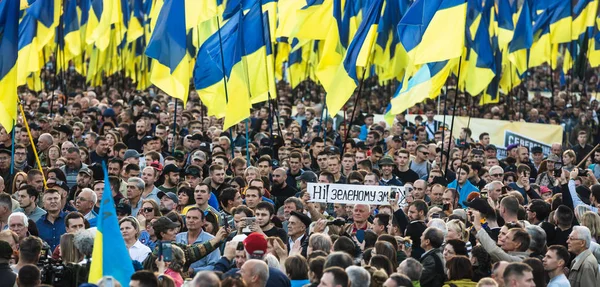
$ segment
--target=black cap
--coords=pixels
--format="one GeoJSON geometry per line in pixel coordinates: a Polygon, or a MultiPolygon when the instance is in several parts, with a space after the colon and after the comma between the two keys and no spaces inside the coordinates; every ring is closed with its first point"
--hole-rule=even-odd
{"type": "Polygon", "coordinates": [[[146,144],[150,141],[155,140],[156,137],[152,136],[148,136],[150,135],[143,137],[141,142],[143,146],[144,145],[146,144]]]}
{"type": "Polygon", "coordinates": [[[327,152],[334,155],[339,155],[340,153],[340,151],[338,147],[334,146],[331,146],[327,148],[327,152]]]}
{"type": "Polygon", "coordinates": [[[178,204],[178,197],[175,193],[171,192],[167,192],[161,191],[157,193],[157,197],[162,200],[163,197],[166,196],[167,196],[173,201],[177,204],[178,204]]]}
{"type": "Polygon", "coordinates": [[[293,147],[302,147],[303,145],[303,144],[302,140],[298,139],[299,138],[296,138],[292,139],[291,143],[293,147]]]}
{"type": "Polygon", "coordinates": [[[300,213],[296,211],[291,211],[290,214],[290,216],[295,216],[301,220],[301,221],[306,227],[308,229],[312,221],[308,216],[302,213],[300,213]]]}
{"type": "Polygon", "coordinates": [[[374,117],[374,114],[369,114],[371,113],[367,114],[364,116],[365,119],[370,117],[374,117]]]}
{"type": "Polygon", "coordinates": [[[169,229],[175,228],[180,226],[179,222],[174,222],[172,221],[168,218],[164,216],[159,218],[152,224],[152,225],[156,233],[157,232],[163,232],[169,229]]]}
{"type": "Polygon", "coordinates": [[[483,155],[483,151],[480,149],[474,149],[470,152],[472,152],[472,154],[479,155],[483,155]]]}
{"type": "Polygon", "coordinates": [[[403,139],[399,136],[393,136],[392,139],[392,141],[399,142],[403,141],[401,140],[403,139]]]}
{"type": "Polygon", "coordinates": [[[118,214],[127,215],[125,216],[131,215],[131,206],[128,204],[121,202],[116,206],[116,210],[117,214],[118,214]]]}
{"type": "Polygon", "coordinates": [[[54,130],[61,132],[62,132],[68,135],[72,134],[72,128],[70,126],[66,125],[60,125],[56,127],[54,127],[54,130]]]}
{"type": "Polygon", "coordinates": [[[311,182],[311,183],[315,183],[318,181],[318,177],[317,176],[314,172],[310,171],[304,171],[301,175],[296,177],[296,180],[299,181],[304,181],[308,183],[311,182]]]}
{"type": "Polygon", "coordinates": [[[361,141],[357,143],[356,146],[358,149],[363,150],[367,150],[368,148],[365,143],[364,141],[361,141]]]}
{"type": "Polygon", "coordinates": [[[192,140],[195,140],[202,141],[202,135],[198,133],[197,133],[193,135],[188,139],[192,140]]]}
{"type": "Polygon", "coordinates": [[[12,154],[11,150],[5,149],[0,149],[0,154],[5,154],[12,155],[12,154]]]}
{"type": "MultiPolygon", "coordinates": [[[[62,189],[68,192],[70,190],[66,182],[56,179],[55,178],[53,182],[47,182],[47,187],[49,188],[53,188],[57,187],[62,189]]],[[[50,179],[47,180],[50,181],[50,179]]]]}
{"type": "Polygon", "coordinates": [[[539,153],[543,153],[543,151],[542,147],[538,146],[536,146],[532,148],[531,151],[532,154],[539,153]]]}
{"type": "Polygon", "coordinates": [[[482,215],[487,217],[489,215],[495,213],[495,212],[491,207],[487,201],[487,199],[481,198],[476,198],[469,202],[466,202],[468,201],[463,202],[463,205],[476,210],[480,212],[482,215]]]}
{"type": "Polygon", "coordinates": [[[270,146],[271,142],[272,141],[268,138],[264,138],[260,140],[260,145],[263,146],[270,146]]]}
{"type": "Polygon", "coordinates": [[[180,169],[175,165],[173,164],[169,164],[165,166],[162,171],[164,173],[162,174],[167,174],[171,172],[180,172],[180,169]]]}
{"type": "Polygon", "coordinates": [[[201,172],[199,167],[197,166],[188,166],[185,170],[185,175],[190,175],[198,177],[200,177],[202,173],[201,172]]]}
{"type": "Polygon", "coordinates": [[[386,156],[379,160],[378,165],[381,166],[393,166],[395,165],[393,159],[391,157],[387,156],[386,156]]]}
{"type": "Polygon", "coordinates": [[[491,144],[490,144],[486,146],[485,149],[486,151],[491,150],[497,151],[497,149],[495,145],[491,144]]]}
{"type": "Polygon", "coordinates": [[[173,154],[173,156],[176,160],[181,161],[185,160],[185,154],[181,151],[175,151],[173,154]]]}

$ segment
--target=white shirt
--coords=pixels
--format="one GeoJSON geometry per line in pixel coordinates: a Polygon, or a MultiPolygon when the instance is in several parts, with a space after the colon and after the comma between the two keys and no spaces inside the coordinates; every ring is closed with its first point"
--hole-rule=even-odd
{"type": "Polygon", "coordinates": [[[143,244],[138,240],[137,240],[135,244],[129,248],[128,249],[131,259],[139,262],[142,263],[151,252],[150,248],[143,244]]]}

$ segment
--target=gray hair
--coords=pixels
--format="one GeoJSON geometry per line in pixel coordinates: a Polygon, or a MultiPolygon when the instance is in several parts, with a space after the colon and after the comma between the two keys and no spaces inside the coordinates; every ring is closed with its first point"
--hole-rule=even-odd
{"type": "Polygon", "coordinates": [[[12,218],[20,217],[25,228],[27,228],[29,224],[27,216],[22,212],[13,212],[8,218],[8,222],[10,222],[12,218]]]}
{"type": "Polygon", "coordinates": [[[137,177],[131,177],[128,179],[128,183],[132,183],[139,189],[143,191],[145,187],[145,183],[144,182],[141,178],[137,177]]]}
{"type": "Polygon", "coordinates": [[[244,265],[248,264],[252,264],[252,267],[250,271],[253,276],[257,276],[259,280],[259,286],[266,286],[266,283],[269,277],[269,271],[267,263],[261,260],[255,259],[250,259],[245,262],[244,265]]]}
{"type": "Polygon", "coordinates": [[[95,206],[96,204],[98,199],[97,195],[92,189],[88,188],[83,188],[80,194],[84,192],[87,192],[91,194],[92,198],[92,202],[93,202],[95,206]]]}
{"type": "Polygon", "coordinates": [[[590,247],[592,239],[591,234],[591,233],[588,227],[584,226],[573,226],[573,232],[577,232],[579,238],[577,238],[585,241],[585,247],[588,248],[590,247]]]}
{"type": "Polygon", "coordinates": [[[583,214],[591,210],[590,206],[584,205],[579,205],[574,208],[574,214],[578,222],[579,221],[580,221],[583,214]]]}
{"type": "MultiPolygon", "coordinates": [[[[281,269],[281,266],[279,260],[273,254],[269,253],[263,257],[263,260],[267,263],[268,267],[279,269],[281,269]]],[[[246,257],[249,258],[251,257],[246,257]]]]}
{"type": "Polygon", "coordinates": [[[191,284],[191,286],[198,287],[217,287],[221,286],[219,277],[214,272],[210,271],[201,271],[196,274],[191,284]]]}
{"type": "Polygon", "coordinates": [[[313,251],[320,250],[325,252],[328,254],[330,253],[333,245],[331,238],[328,235],[320,233],[315,233],[310,236],[309,241],[309,246],[313,248],[312,249],[313,251]]]}
{"type": "Polygon", "coordinates": [[[434,218],[426,225],[429,227],[435,227],[441,230],[445,238],[448,232],[448,231],[446,223],[444,220],[438,218],[434,218]]]}
{"type": "Polygon", "coordinates": [[[530,250],[539,253],[543,253],[546,247],[546,243],[547,237],[546,232],[539,226],[535,225],[531,225],[526,227],[526,230],[529,234],[531,239],[529,247],[530,250]]]}
{"type": "Polygon", "coordinates": [[[348,276],[349,281],[352,282],[352,286],[369,286],[370,284],[371,278],[370,274],[365,268],[357,266],[350,266],[345,269],[348,276]]]}
{"type": "Polygon", "coordinates": [[[493,166],[489,169],[489,173],[492,173],[493,170],[497,170],[497,169],[502,171],[503,174],[504,172],[504,171],[502,167],[497,165],[494,166],[493,166]]]}
{"type": "Polygon", "coordinates": [[[411,281],[416,281],[420,280],[423,269],[423,265],[418,261],[415,259],[411,257],[410,257],[406,259],[399,265],[399,270],[398,268],[399,273],[407,275],[411,281]]]}

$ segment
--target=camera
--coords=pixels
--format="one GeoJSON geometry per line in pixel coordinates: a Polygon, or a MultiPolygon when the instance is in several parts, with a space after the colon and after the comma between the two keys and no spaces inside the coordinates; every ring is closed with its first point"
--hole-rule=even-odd
{"type": "Polygon", "coordinates": [[[588,170],[584,169],[579,169],[578,172],[578,176],[581,177],[586,177],[588,174],[588,170]]]}

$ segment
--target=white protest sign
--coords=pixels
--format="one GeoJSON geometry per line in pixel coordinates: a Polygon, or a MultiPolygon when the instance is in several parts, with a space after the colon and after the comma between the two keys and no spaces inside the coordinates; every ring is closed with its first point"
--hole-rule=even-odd
{"type": "Polygon", "coordinates": [[[340,184],[308,183],[307,190],[311,198],[310,202],[332,203],[351,204],[387,205],[388,205],[391,197],[391,193],[399,193],[399,202],[405,202],[405,194],[404,187],[390,186],[374,186],[362,185],[340,184]]]}

